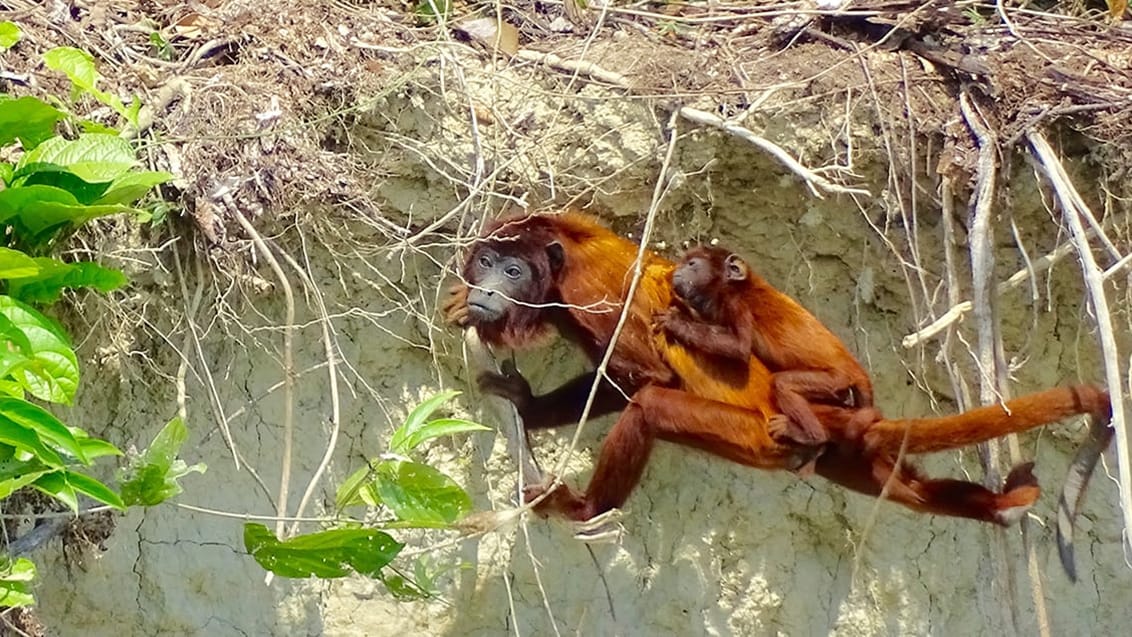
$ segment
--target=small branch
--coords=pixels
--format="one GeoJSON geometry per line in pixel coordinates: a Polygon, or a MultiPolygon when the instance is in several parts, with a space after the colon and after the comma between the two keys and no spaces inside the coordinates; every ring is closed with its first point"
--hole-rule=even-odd
{"type": "Polygon", "coordinates": [[[739,138],[759,148],[772,156],[803,180],[815,196],[822,197],[821,191],[837,194],[854,194],[870,196],[869,190],[845,187],[833,183],[804,166],[779,146],[762,137],[756,135],[753,131],[708,112],[685,106],[676,111],[686,119],[703,125],[712,126],[739,138]]]}
{"type": "MultiPolygon", "coordinates": [[[[1060,245],[1049,253],[1035,260],[1027,267],[1019,270],[996,287],[996,294],[1001,295],[1020,286],[1034,278],[1038,274],[1048,271],[1065,257],[1075,251],[1074,242],[1070,240],[1060,245]]],[[[927,326],[911,334],[906,335],[902,340],[902,347],[911,349],[932,338],[954,323],[962,319],[965,314],[971,311],[973,304],[969,301],[964,301],[954,305],[945,313],[927,326]]],[[[1088,230],[1085,238],[1090,239],[1096,236],[1096,231],[1088,230]]],[[[1116,271],[1116,264],[1104,274],[1116,271]]],[[[1109,225],[1107,218],[1102,225],[1109,225]]]]}
{"type": "MultiPolygon", "coordinates": [[[[750,130],[732,121],[725,120],[711,113],[690,107],[684,106],[676,110],[681,117],[701,125],[710,126],[726,132],[747,142],[766,152],[803,180],[815,196],[821,197],[823,192],[838,194],[853,194],[870,196],[869,190],[844,187],[831,182],[800,163],[784,149],[750,130]]],[[[524,50],[517,52],[515,57],[519,59],[547,65],[567,72],[583,74],[591,78],[627,90],[631,88],[630,80],[625,76],[605,69],[591,62],[576,60],[567,60],[552,53],[524,50]]]]}
{"type": "Polygon", "coordinates": [[[1130,439],[1125,415],[1118,350],[1104,286],[1103,274],[1092,253],[1081,216],[1094,217],[1077,192],[1060,161],[1042,134],[1031,130],[1026,135],[1039,166],[1049,179],[1068,225],[1080,259],[1088,295],[1096,316],[1097,326],[1104,362],[1106,383],[1111,396],[1112,424],[1115,431],[1117,448],[1119,497],[1124,519],[1124,549],[1130,550],[1132,527],[1132,462],[1129,445],[1130,439]]]}
{"type": "Polygon", "coordinates": [[[276,504],[278,520],[276,527],[276,535],[279,540],[284,539],[285,525],[284,518],[287,512],[293,448],[294,426],[294,346],[295,302],[293,292],[289,280],[264,239],[246,218],[232,197],[230,189],[225,188],[213,196],[224,201],[228,210],[243,228],[252,241],[256,249],[270,266],[281,285],[285,296],[286,308],[285,322],[283,328],[284,417],[283,422],[283,447],[280,470],[280,486],[276,504]]]}
{"type": "MultiPolygon", "coordinates": [[[[333,456],[341,429],[340,398],[336,360],[337,356],[331,329],[332,325],[321,291],[301,265],[285,251],[280,251],[281,256],[299,276],[301,280],[314,299],[318,312],[318,320],[321,327],[324,351],[326,359],[331,405],[330,424],[330,434],[324,454],[319,465],[308,483],[295,512],[296,518],[301,518],[322,476],[326,471],[333,456]]],[[[293,535],[298,531],[299,521],[294,521],[288,534],[293,535]]]]}

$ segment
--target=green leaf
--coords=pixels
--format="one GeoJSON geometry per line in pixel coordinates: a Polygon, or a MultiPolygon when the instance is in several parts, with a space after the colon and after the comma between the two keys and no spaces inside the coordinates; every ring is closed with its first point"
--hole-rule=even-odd
{"type": "Polygon", "coordinates": [[[427,440],[447,435],[475,431],[489,431],[489,428],[480,424],[463,419],[451,418],[432,420],[422,426],[414,432],[403,442],[404,452],[411,451],[427,440]]]}
{"type": "Polygon", "coordinates": [[[70,486],[76,491],[87,496],[96,501],[124,511],[126,507],[122,499],[112,490],[101,482],[84,474],[73,471],[67,471],[64,476],[70,486]]]}
{"type": "MultiPolygon", "coordinates": [[[[48,469],[42,469],[32,470],[26,466],[20,466],[18,474],[5,477],[6,474],[15,473],[6,469],[0,472],[0,499],[6,498],[19,489],[24,487],[36,481],[41,476],[49,471],[48,469]]],[[[17,464],[23,465],[26,463],[18,463],[17,464]]]]}
{"type": "Polygon", "coordinates": [[[133,149],[127,140],[111,134],[87,133],[74,140],[58,137],[47,140],[21,158],[16,166],[15,178],[41,171],[63,171],[72,173],[88,183],[112,182],[125,174],[138,163],[133,149]]]}
{"type": "Polygon", "coordinates": [[[38,490],[58,500],[64,504],[76,514],[78,513],[78,498],[76,493],[65,477],[63,470],[44,474],[30,485],[38,490]]]}
{"type": "Polygon", "coordinates": [[[94,96],[98,100],[114,109],[118,114],[132,123],[136,124],[136,118],[137,108],[131,113],[116,95],[104,92],[97,88],[97,84],[100,77],[98,73],[92,56],[85,51],[70,47],[58,47],[43,54],[43,58],[48,67],[66,74],[76,89],[94,96]]]}
{"type": "Polygon", "coordinates": [[[76,434],[77,439],[88,459],[93,460],[100,457],[111,456],[119,456],[123,455],[121,450],[114,445],[102,439],[90,437],[80,430],[76,434]]]}
{"type": "Polygon", "coordinates": [[[376,490],[376,486],[373,481],[373,474],[368,465],[359,469],[349,476],[337,490],[336,499],[336,509],[340,511],[350,506],[365,504],[374,507],[380,506],[380,498],[376,490]]]}
{"type": "Polygon", "coordinates": [[[202,464],[189,466],[182,460],[177,458],[177,454],[187,438],[188,432],[179,416],[168,422],[155,437],[150,446],[137,457],[131,459],[127,467],[119,472],[122,498],[127,505],[153,506],[183,492],[178,480],[191,472],[204,473],[207,468],[202,464]]]}
{"type": "MultiPolygon", "coordinates": [[[[6,96],[0,96],[0,146],[5,146],[18,139],[25,151],[31,151],[43,142],[55,135],[55,124],[65,117],[64,113],[37,98],[28,96],[12,99],[6,96]]],[[[12,179],[12,172],[3,180],[9,184],[12,179]]]]}
{"type": "Polygon", "coordinates": [[[21,31],[17,25],[9,21],[0,22],[0,49],[8,49],[18,43],[22,36],[21,31]]]}
{"type": "Polygon", "coordinates": [[[20,251],[4,247],[0,247],[0,279],[5,279],[29,277],[33,276],[39,273],[40,269],[33,258],[20,251]]]}
{"type": "Polygon", "coordinates": [[[263,568],[283,577],[300,578],[310,577],[333,578],[346,576],[352,570],[364,575],[375,576],[396,557],[404,545],[385,533],[375,529],[337,529],[304,535],[280,542],[264,525],[248,523],[244,527],[245,548],[263,568]]]}
{"type": "Polygon", "coordinates": [[[463,489],[452,479],[430,466],[409,461],[385,460],[376,466],[376,484],[382,503],[395,513],[398,518],[414,526],[443,528],[458,520],[471,510],[471,499],[463,489]]]}
{"type": "Polygon", "coordinates": [[[87,92],[97,92],[97,83],[100,77],[96,69],[92,55],[84,50],[71,47],[57,47],[44,53],[43,58],[47,66],[52,69],[64,73],[77,88],[87,92]]]}
{"type": "Polygon", "coordinates": [[[150,191],[153,187],[169,181],[174,177],[171,173],[160,171],[139,171],[125,174],[113,181],[100,199],[94,202],[100,204],[112,204],[131,205],[150,191]]]}
{"type": "Polygon", "coordinates": [[[58,301],[64,289],[92,288],[104,293],[120,288],[128,283],[128,279],[121,271],[90,262],[65,263],[46,257],[39,257],[34,260],[40,270],[37,275],[19,278],[13,277],[9,285],[9,292],[12,296],[29,303],[48,304],[58,301]]]}
{"type": "Polygon", "coordinates": [[[53,469],[66,467],[66,463],[60,455],[46,445],[34,431],[23,427],[14,422],[0,418],[0,442],[12,446],[17,450],[29,453],[39,462],[53,469]]]}
{"type": "Polygon", "coordinates": [[[390,442],[390,450],[394,453],[403,454],[408,451],[407,445],[409,438],[425,425],[428,418],[442,405],[461,393],[455,390],[446,390],[435,395],[421,403],[410,412],[404,424],[393,433],[390,442]]]}
{"type": "Polygon", "coordinates": [[[5,556],[0,558],[0,607],[21,607],[34,605],[35,601],[28,587],[28,583],[34,580],[37,573],[33,562],[25,558],[19,558],[13,559],[5,556]]]}
{"type": "MultiPolygon", "coordinates": [[[[0,185],[6,185],[11,183],[14,175],[14,168],[12,164],[8,162],[0,162],[0,185]]],[[[4,102],[0,99],[0,107],[4,102]]],[[[0,109],[0,113],[2,113],[2,109],[0,109]]],[[[1,147],[4,144],[0,144],[1,147]]]]}
{"type": "Polygon", "coordinates": [[[45,243],[56,232],[68,225],[76,227],[94,218],[133,211],[129,207],[113,204],[101,205],[84,205],[77,200],[74,195],[57,187],[46,185],[30,185],[10,188],[0,191],[0,221],[12,224],[18,236],[25,241],[35,244],[45,243]]]}
{"type": "Polygon", "coordinates": [[[80,378],[77,359],[65,334],[53,321],[26,304],[7,296],[0,295],[0,313],[27,337],[32,353],[31,360],[29,364],[13,373],[13,378],[35,397],[46,401],[68,404],[72,401],[80,378]]]}
{"type": "Polygon", "coordinates": [[[84,464],[91,463],[72,432],[51,414],[42,408],[27,401],[18,398],[0,397],[0,423],[11,422],[33,431],[46,443],[51,445],[54,449],[62,451],[84,464]]]}

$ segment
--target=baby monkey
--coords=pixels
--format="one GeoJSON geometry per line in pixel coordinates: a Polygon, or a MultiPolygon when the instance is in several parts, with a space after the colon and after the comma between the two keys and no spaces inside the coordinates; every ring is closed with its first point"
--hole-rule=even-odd
{"type": "Polygon", "coordinates": [[[880,417],[873,407],[873,392],[869,376],[841,340],[795,300],[776,289],[752,271],[743,259],[726,249],[712,246],[700,246],[687,251],[671,276],[677,302],[657,318],[658,326],[683,345],[696,351],[746,363],[753,354],[772,372],[773,395],[781,412],[794,422],[783,434],[797,444],[821,445],[829,441],[829,434],[810,407],[811,402],[861,409],[861,419],[854,418],[841,435],[842,439],[859,440],[864,428],[880,417]]]}

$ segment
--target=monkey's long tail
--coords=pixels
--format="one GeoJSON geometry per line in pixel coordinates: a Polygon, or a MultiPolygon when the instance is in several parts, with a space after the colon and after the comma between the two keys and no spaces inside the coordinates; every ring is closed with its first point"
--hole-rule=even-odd
{"type": "Polygon", "coordinates": [[[959,414],[934,418],[881,420],[871,424],[865,434],[865,440],[870,447],[896,454],[900,451],[906,437],[905,453],[920,454],[959,448],[983,442],[1009,434],[1021,432],[1042,425],[1056,422],[1077,414],[1091,414],[1106,422],[1111,418],[1111,407],[1108,393],[1091,384],[1055,388],[1022,396],[1000,404],[976,408],[959,414]]]}
{"type": "Polygon", "coordinates": [[[1085,443],[1080,447],[1071,464],[1064,483],[1058,506],[1057,519],[1057,541],[1060,560],[1067,575],[1071,581],[1077,582],[1073,543],[1075,520],[1079,512],[1090,480],[1101,455],[1110,443],[1115,432],[1108,422],[1094,416],[1090,422],[1089,435],[1085,443]]]}
{"type": "Polygon", "coordinates": [[[1113,439],[1114,431],[1109,425],[1111,418],[1111,405],[1108,393],[1092,385],[1080,385],[1052,389],[1019,397],[1000,405],[985,406],[952,416],[927,419],[897,420],[881,420],[871,425],[865,434],[867,444],[896,453],[907,435],[906,453],[917,454],[956,448],[979,443],[1008,434],[1021,432],[1037,426],[1052,423],[1077,414],[1091,414],[1088,436],[1071,463],[1060,497],[1057,518],[1057,539],[1060,559],[1069,579],[1076,582],[1076,574],[1073,542],[1075,520],[1081,508],[1087,487],[1101,455],[1113,439]]]}

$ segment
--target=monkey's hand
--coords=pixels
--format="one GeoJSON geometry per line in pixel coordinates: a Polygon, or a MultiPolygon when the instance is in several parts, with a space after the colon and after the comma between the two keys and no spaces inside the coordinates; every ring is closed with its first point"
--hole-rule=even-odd
{"type": "Polygon", "coordinates": [[[667,328],[670,322],[674,321],[680,313],[680,309],[676,307],[669,307],[654,313],[652,317],[651,329],[654,335],[665,333],[669,331],[667,328]]]}
{"type": "Polygon", "coordinates": [[[501,397],[513,403],[520,415],[525,421],[527,413],[535,400],[529,384],[510,360],[505,360],[502,364],[501,368],[502,373],[484,372],[477,377],[477,383],[480,389],[485,393],[501,397]]]}
{"type": "Polygon", "coordinates": [[[468,309],[467,300],[469,289],[463,282],[458,282],[449,287],[448,296],[443,302],[441,306],[441,310],[447,323],[463,328],[470,326],[470,315],[468,309]]]}
{"type": "Polygon", "coordinates": [[[524,503],[530,503],[546,494],[548,495],[532,507],[534,512],[544,518],[553,515],[576,519],[576,512],[581,511],[584,506],[584,499],[564,484],[560,484],[552,490],[549,490],[555,479],[553,475],[547,474],[543,483],[536,485],[529,485],[524,488],[523,493],[524,503]]]}
{"type": "Polygon", "coordinates": [[[816,460],[825,450],[825,444],[810,445],[798,443],[798,425],[784,414],[777,414],[768,419],[767,430],[772,439],[777,443],[791,449],[793,453],[792,461],[793,465],[792,470],[800,477],[805,478],[810,476],[814,473],[816,460]]]}

